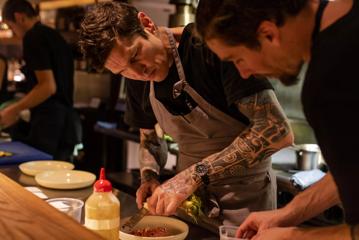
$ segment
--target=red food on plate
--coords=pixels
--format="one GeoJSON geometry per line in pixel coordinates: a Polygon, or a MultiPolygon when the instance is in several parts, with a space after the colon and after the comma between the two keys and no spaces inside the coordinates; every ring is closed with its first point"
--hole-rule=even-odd
{"type": "Polygon", "coordinates": [[[137,236],[148,237],[161,237],[168,236],[168,232],[167,228],[163,227],[157,227],[153,228],[147,227],[145,228],[137,229],[132,231],[130,234],[137,236]]]}

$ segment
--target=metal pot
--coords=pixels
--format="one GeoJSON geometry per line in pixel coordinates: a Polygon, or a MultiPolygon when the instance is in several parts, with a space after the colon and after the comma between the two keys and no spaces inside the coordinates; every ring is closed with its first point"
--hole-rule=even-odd
{"type": "Polygon", "coordinates": [[[319,164],[320,164],[324,162],[319,146],[316,144],[303,144],[299,145],[296,145],[293,147],[296,152],[296,156],[297,168],[299,170],[310,170],[318,168],[319,164]]]}

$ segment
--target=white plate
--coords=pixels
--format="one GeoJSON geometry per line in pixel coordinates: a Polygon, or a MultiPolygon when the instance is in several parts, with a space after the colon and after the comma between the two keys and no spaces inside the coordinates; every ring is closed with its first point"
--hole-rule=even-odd
{"type": "Polygon", "coordinates": [[[49,188],[58,189],[74,189],[83,188],[91,185],[95,181],[96,177],[95,175],[89,172],[74,170],[61,170],[57,171],[47,171],[40,173],[35,176],[35,181],[41,186],[49,188]]]}
{"type": "MultiPolygon", "coordinates": [[[[137,236],[127,233],[120,231],[120,239],[123,240],[184,240],[188,234],[189,229],[187,224],[180,220],[174,218],[161,216],[146,216],[135,226],[134,230],[143,228],[148,227],[152,228],[155,227],[163,227],[167,228],[169,233],[172,233],[172,235],[163,237],[145,237],[137,236]]],[[[123,219],[122,222],[124,222],[129,219],[123,219]]]]}
{"type": "Polygon", "coordinates": [[[46,171],[68,170],[72,170],[75,166],[71,163],[63,161],[59,161],[51,160],[49,161],[32,161],[23,163],[19,165],[20,170],[25,174],[32,176],[34,176],[39,173],[46,171]]]}

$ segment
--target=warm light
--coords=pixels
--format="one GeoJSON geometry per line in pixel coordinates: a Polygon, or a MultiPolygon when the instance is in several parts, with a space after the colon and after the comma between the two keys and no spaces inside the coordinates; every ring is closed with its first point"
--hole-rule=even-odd
{"type": "Polygon", "coordinates": [[[78,0],[74,1],[66,0],[55,0],[51,1],[44,1],[39,3],[40,5],[40,9],[43,10],[48,10],[53,9],[64,8],[73,6],[77,6],[93,4],[97,2],[111,1],[109,0],[98,0],[100,1],[92,0],[78,0]]]}

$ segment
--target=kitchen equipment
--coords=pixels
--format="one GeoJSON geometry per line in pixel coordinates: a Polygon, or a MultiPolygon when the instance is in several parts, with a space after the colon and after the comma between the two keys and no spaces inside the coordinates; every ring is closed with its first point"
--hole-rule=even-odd
{"type": "Polygon", "coordinates": [[[147,228],[152,228],[163,227],[167,229],[169,236],[159,237],[142,237],[133,235],[124,231],[120,231],[120,239],[123,240],[184,240],[188,234],[189,229],[187,224],[180,220],[174,218],[161,216],[146,216],[135,226],[134,230],[142,229],[147,228]]]}
{"type": "Polygon", "coordinates": [[[72,170],[75,166],[71,163],[63,161],[59,161],[51,160],[49,161],[32,161],[20,164],[19,167],[21,171],[25,174],[32,176],[34,176],[39,173],[46,171],[65,170],[72,170]]]}
{"type": "Polygon", "coordinates": [[[83,188],[92,185],[96,178],[94,174],[84,171],[72,170],[60,170],[58,171],[46,171],[40,173],[35,176],[35,181],[41,186],[49,188],[58,189],[74,189],[83,188]]]}
{"type": "Polygon", "coordinates": [[[149,213],[147,205],[147,203],[145,203],[143,207],[135,214],[122,225],[121,229],[126,232],[131,232],[136,225],[149,213]]]}
{"type": "Polygon", "coordinates": [[[195,11],[196,1],[194,0],[171,0],[169,4],[175,4],[176,8],[176,12],[175,13],[170,15],[169,20],[169,26],[172,27],[184,26],[188,24],[189,23],[194,22],[195,16],[195,11]]]}
{"type": "Polygon", "coordinates": [[[297,169],[300,170],[310,170],[318,168],[319,164],[324,162],[319,146],[316,144],[302,144],[298,145],[295,145],[293,148],[296,152],[297,169]]]}

